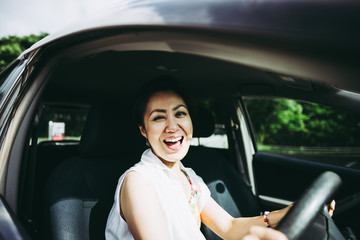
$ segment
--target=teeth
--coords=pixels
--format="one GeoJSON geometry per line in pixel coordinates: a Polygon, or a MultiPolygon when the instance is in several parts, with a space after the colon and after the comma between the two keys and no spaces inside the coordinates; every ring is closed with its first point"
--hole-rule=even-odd
{"type": "Polygon", "coordinates": [[[181,137],[177,138],[171,139],[167,139],[163,140],[166,142],[170,142],[173,143],[181,140],[183,138],[181,137]]]}

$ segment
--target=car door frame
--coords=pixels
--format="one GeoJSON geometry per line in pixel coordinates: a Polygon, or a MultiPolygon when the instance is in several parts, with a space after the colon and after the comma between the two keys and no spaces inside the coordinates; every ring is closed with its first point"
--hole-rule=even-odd
{"type": "Polygon", "coordinates": [[[266,153],[262,153],[257,150],[255,138],[249,115],[241,98],[239,98],[237,110],[239,121],[242,122],[241,127],[243,142],[248,144],[243,149],[246,153],[244,154],[254,194],[258,196],[260,202],[264,208],[271,210],[279,209],[296,201],[307,188],[322,172],[329,171],[337,173],[342,179],[343,183],[335,197],[338,202],[334,217],[335,222],[339,219],[353,228],[360,228],[360,225],[355,223],[350,219],[356,219],[356,216],[349,216],[352,207],[357,206],[356,211],[360,210],[360,185],[351,184],[354,182],[360,182],[360,171],[354,169],[323,163],[266,153]]]}

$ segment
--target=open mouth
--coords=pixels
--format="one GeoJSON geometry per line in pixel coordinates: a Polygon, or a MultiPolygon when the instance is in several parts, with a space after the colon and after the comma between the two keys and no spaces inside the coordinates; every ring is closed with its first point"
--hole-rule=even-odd
{"type": "Polygon", "coordinates": [[[173,150],[178,150],[181,146],[184,139],[183,135],[182,137],[170,138],[166,139],[163,141],[167,146],[169,148],[173,150]]]}

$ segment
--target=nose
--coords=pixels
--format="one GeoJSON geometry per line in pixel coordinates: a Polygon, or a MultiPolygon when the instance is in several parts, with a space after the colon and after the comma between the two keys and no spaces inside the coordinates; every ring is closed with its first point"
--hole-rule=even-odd
{"type": "Polygon", "coordinates": [[[177,121],[175,117],[170,117],[167,119],[166,132],[176,132],[178,129],[178,125],[177,121]]]}

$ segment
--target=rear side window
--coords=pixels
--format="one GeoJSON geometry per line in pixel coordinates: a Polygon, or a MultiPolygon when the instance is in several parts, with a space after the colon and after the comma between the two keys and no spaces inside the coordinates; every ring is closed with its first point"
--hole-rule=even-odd
{"type": "Polygon", "coordinates": [[[70,140],[79,141],[82,133],[88,112],[89,108],[86,106],[69,106],[53,105],[44,105],[43,108],[40,120],[39,131],[39,142],[44,141],[61,141],[70,140]]]}
{"type": "Polygon", "coordinates": [[[199,138],[193,137],[191,144],[191,145],[196,146],[201,146],[213,148],[224,149],[228,149],[228,140],[226,132],[224,120],[223,120],[221,112],[218,106],[215,101],[211,100],[207,101],[204,101],[199,104],[200,107],[205,109],[210,112],[213,116],[215,121],[215,127],[214,132],[211,136],[207,137],[201,137],[199,138]]]}
{"type": "Polygon", "coordinates": [[[264,152],[321,162],[353,168],[360,169],[360,119],[358,115],[344,110],[318,104],[287,99],[251,98],[246,98],[244,101],[250,117],[253,128],[258,149],[258,151],[264,152]]]}

